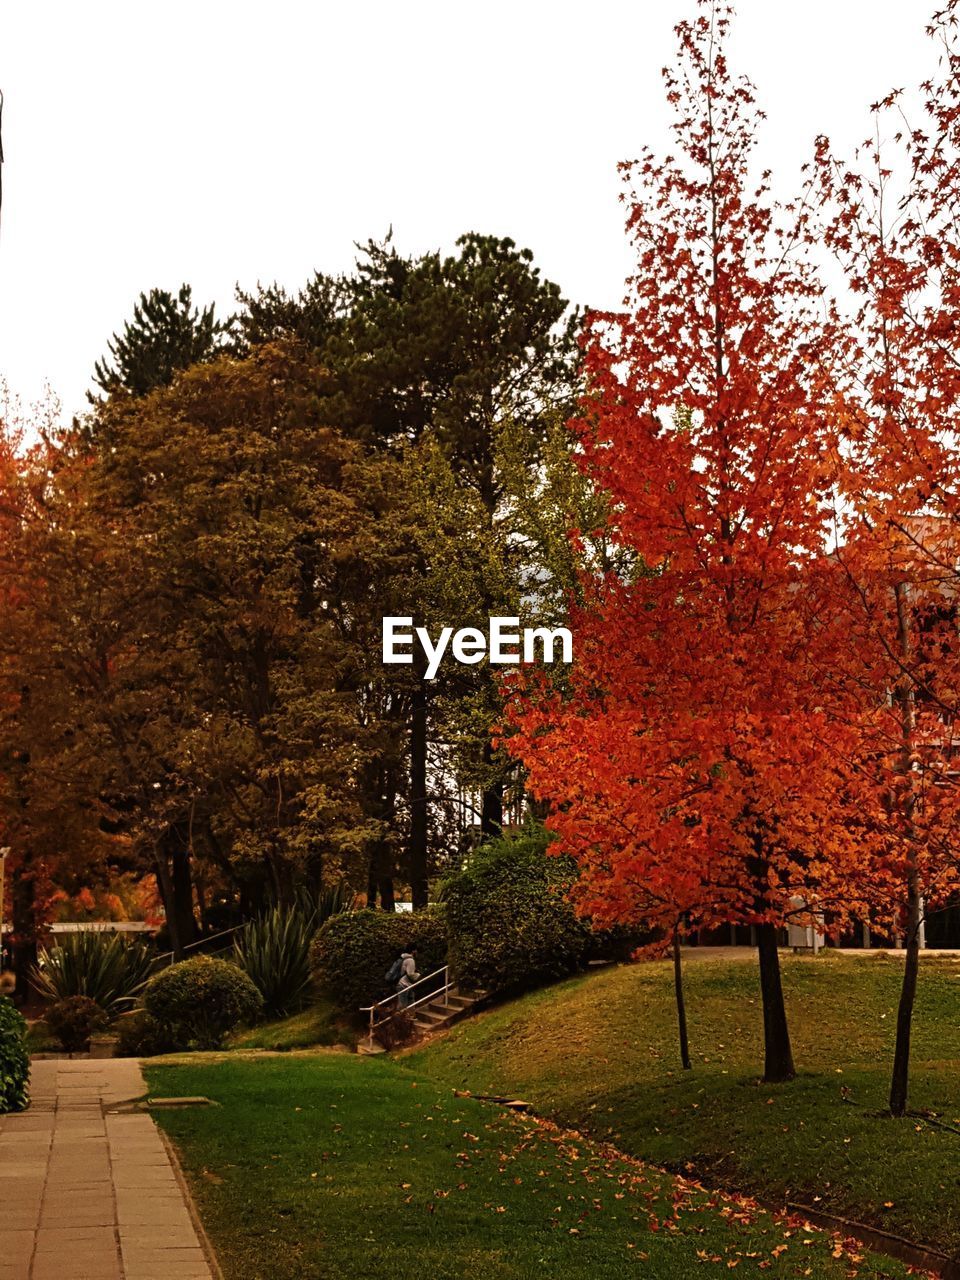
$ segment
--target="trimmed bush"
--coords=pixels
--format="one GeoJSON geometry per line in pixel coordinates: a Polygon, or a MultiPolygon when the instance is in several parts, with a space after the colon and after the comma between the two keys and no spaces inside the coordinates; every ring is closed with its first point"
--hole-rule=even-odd
{"type": "Polygon", "coordinates": [[[39,966],[34,970],[32,981],[37,991],[51,1001],[61,1001],[74,996],[84,996],[94,1001],[111,1019],[134,1004],[151,974],[155,957],[152,949],[141,941],[119,933],[93,930],[85,930],[65,935],[51,950],[41,949],[39,966]]]}
{"type": "Polygon", "coordinates": [[[142,1008],[118,1020],[116,1025],[117,1037],[115,1057],[148,1057],[175,1051],[181,1047],[176,1041],[171,1031],[163,1026],[142,1008]]]}
{"type": "Polygon", "coordinates": [[[494,993],[520,990],[569,975],[584,965],[596,946],[588,922],[579,918],[564,896],[575,876],[570,860],[547,855],[548,833],[534,829],[518,838],[505,838],[485,844],[472,856],[466,869],[443,884],[441,894],[450,933],[450,967],[458,983],[494,993]]]}
{"type": "Polygon", "coordinates": [[[23,1110],[29,1105],[28,1085],[30,1068],[26,1044],[27,1023],[8,997],[0,996],[0,1114],[23,1110]]]}
{"type": "Polygon", "coordinates": [[[390,994],[392,989],[385,983],[385,974],[401,952],[413,946],[417,947],[417,968],[424,977],[446,963],[447,940],[443,915],[435,910],[417,913],[392,913],[366,909],[334,915],[321,927],[311,947],[311,969],[318,989],[343,1011],[352,1015],[390,994]]]}
{"type": "Polygon", "coordinates": [[[253,1022],[262,1014],[263,999],[250,978],[236,964],[204,956],[200,956],[173,965],[154,976],[147,985],[143,997],[143,1006],[180,1048],[218,1049],[227,1034],[239,1025],[253,1022]]]}
{"type": "Polygon", "coordinates": [[[106,1028],[109,1020],[104,1010],[94,1001],[86,996],[75,995],[53,1004],[45,1014],[45,1023],[68,1054],[88,1051],[91,1035],[106,1028]]]}

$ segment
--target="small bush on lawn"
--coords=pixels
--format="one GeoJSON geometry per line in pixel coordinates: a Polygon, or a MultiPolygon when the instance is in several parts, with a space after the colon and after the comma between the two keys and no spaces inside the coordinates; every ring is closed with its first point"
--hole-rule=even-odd
{"type": "Polygon", "coordinates": [[[85,996],[97,1003],[111,1018],[133,1005],[153,970],[154,956],[152,949],[141,941],[119,933],[93,930],[64,935],[54,948],[40,950],[40,962],[32,976],[32,982],[40,994],[52,1001],[61,1001],[72,996],[85,996]]]}
{"type": "Polygon", "coordinates": [[[352,1015],[391,993],[384,976],[397,957],[412,946],[417,947],[417,969],[425,977],[446,962],[446,930],[442,914],[436,911],[413,913],[390,913],[365,909],[332,916],[318,931],[311,948],[311,969],[318,989],[342,1010],[352,1015]]]}
{"type": "Polygon", "coordinates": [[[450,964],[454,978],[465,985],[497,993],[532,987],[573,973],[591,958],[627,958],[641,940],[623,930],[594,933],[588,921],[578,917],[565,895],[576,875],[569,859],[548,855],[549,834],[541,828],[533,827],[520,836],[495,840],[478,849],[462,872],[446,881],[441,890],[450,938],[450,964]]]}
{"type": "Polygon", "coordinates": [[[117,1039],[115,1050],[115,1057],[149,1057],[176,1051],[182,1047],[176,1040],[171,1030],[165,1027],[143,1009],[139,1009],[117,1021],[116,1025],[117,1039]]]}
{"type": "Polygon", "coordinates": [[[383,1048],[388,1051],[410,1044],[417,1036],[417,1028],[413,1016],[405,1010],[398,1010],[389,1018],[384,1021],[375,1031],[375,1036],[383,1048]]]}
{"type": "Polygon", "coordinates": [[[248,975],[235,965],[226,961],[201,956],[172,965],[154,976],[147,985],[143,997],[144,1007],[180,1048],[218,1049],[227,1034],[240,1024],[253,1022],[262,1014],[263,999],[248,975]]]}
{"type": "Polygon", "coordinates": [[[28,1104],[29,1059],[26,1047],[27,1023],[8,997],[0,996],[0,1114],[23,1110],[28,1104]]]}
{"type": "Polygon", "coordinates": [[[104,1010],[93,1000],[85,996],[78,995],[68,997],[52,1005],[45,1015],[46,1024],[67,1053],[86,1052],[89,1048],[91,1035],[105,1029],[109,1020],[104,1010]]]}

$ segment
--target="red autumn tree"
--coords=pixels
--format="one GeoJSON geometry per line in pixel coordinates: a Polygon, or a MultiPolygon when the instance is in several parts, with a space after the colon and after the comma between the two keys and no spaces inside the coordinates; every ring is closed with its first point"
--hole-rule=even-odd
{"type": "Polygon", "coordinates": [[[668,99],[675,114],[676,155],[659,160],[649,153],[622,168],[632,182],[628,224],[638,263],[623,313],[593,315],[584,343],[591,393],[577,427],[584,469],[611,495],[613,533],[635,555],[636,575],[590,583],[585,606],[573,614],[576,662],[564,691],[529,681],[512,701],[513,747],[529,769],[532,792],[551,806],[549,824],[580,867],[579,899],[599,919],[630,919],[641,905],[656,900],[663,915],[751,923],[757,930],[764,1021],[765,1079],[784,1080],[794,1073],[777,949],[777,926],[828,909],[835,929],[858,907],[865,814],[848,769],[848,727],[824,714],[809,642],[809,577],[825,556],[830,505],[830,414],[824,377],[833,335],[822,321],[821,286],[802,258],[812,231],[805,204],[775,208],[766,175],[751,175],[758,112],[751,84],[730,74],[723,51],[731,10],[702,0],[696,20],[679,24],[680,67],[664,71],[668,99]]]}
{"type": "Polygon", "coordinates": [[[860,754],[864,775],[883,797],[883,819],[875,837],[889,885],[885,912],[906,948],[890,1093],[890,1110],[900,1116],[907,1110],[911,1033],[924,914],[956,893],[960,868],[954,834],[960,815],[957,726],[960,697],[957,607],[960,596],[960,452],[955,429],[960,398],[960,243],[955,211],[960,185],[960,51],[956,32],[960,4],[952,0],[927,28],[942,52],[939,73],[922,87],[919,108],[898,91],[874,106],[875,130],[850,164],[836,160],[825,137],[818,140],[817,162],[824,208],[824,239],[843,266],[851,302],[842,374],[843,411],[838,416],[838,564],[847,582],[842,624],[856,643],[849,644],[844,717],[858,717],[863,739],[860,754]]]}
{"type": "MultiPolygon", "coordinates": [[[[21,784],[28,752],[19,728],[28,698],[14,653],[5,646],[0,651],[0,845],[11,849],[5,868],[3,941],[9,950],[17,982],[17,999],[25,999],[28,992],[28,975],[36,956],[37,944],[48,919],[55,890],[52,874],[60,850],[38,834],[37,806],[31,806],[21,784]]],[[[43,479],[42,445],[29,446],[30,426],[49,427],[49,420],[27,425],[16,402],[0,386],[0,608],[7,636],[11,631],[11,618],[25,590],[26,576],[18,550],[18,533],[31,497],[27,476],[30,472],[43,479]]]]}

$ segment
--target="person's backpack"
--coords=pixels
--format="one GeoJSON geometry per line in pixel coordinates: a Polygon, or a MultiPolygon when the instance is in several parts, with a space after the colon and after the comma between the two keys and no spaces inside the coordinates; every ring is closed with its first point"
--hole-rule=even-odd
{"type": "Polygon", "coordinates": [[[397,984],[401,975],[403,962],[402,957],[398,957],[387,971],[384,981],[388,984],[397,984]]]}

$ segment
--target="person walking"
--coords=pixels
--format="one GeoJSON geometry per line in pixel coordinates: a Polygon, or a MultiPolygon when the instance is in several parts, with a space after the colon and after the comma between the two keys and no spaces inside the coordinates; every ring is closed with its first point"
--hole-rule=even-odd
{"type": "Polygon", "coordinates": [[[408,989],[422,977],[416,968],[416,948],[411,946],[408,950],[402,953],[400,959],[400,975],[397,983],[398,1005],[400,1009],[405,1009],[412,1000],[408,989]]]}

